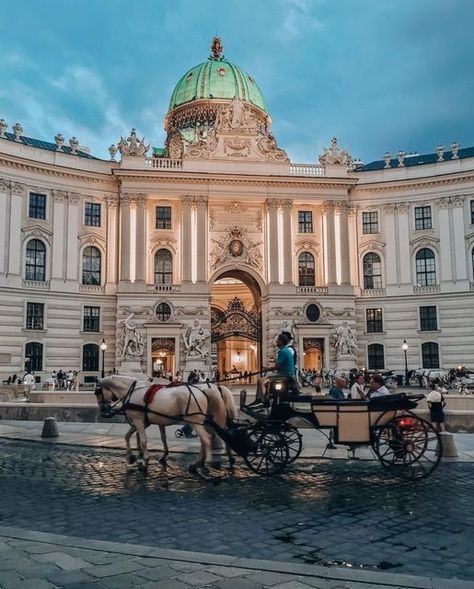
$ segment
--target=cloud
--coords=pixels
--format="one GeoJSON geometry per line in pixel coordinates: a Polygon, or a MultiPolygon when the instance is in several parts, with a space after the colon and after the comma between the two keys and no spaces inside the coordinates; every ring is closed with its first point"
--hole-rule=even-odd
{"type": "Polygon", "coordinates": [[[322,28],[323,24],[321,20],[315,16],[312,12],[316,4],[320,4],[319,0],[286,0],[285,4],[288,8],[284,17],[283,22],[279,30],[279,37],[282,41],[287,43],[303,36],[305,32],[312,29],[314,30],[322,28]]]}

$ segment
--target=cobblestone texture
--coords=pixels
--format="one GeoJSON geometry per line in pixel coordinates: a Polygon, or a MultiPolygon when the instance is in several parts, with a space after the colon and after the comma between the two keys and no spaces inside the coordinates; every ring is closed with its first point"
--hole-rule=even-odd
{"type": "MultiPolygon", "coordinates": [[[[0,523],[40,531],[88,538],[237,556],[409,574],[474,580],[472,549],[474,542],[474,503],[472,499],[473,464],[443,464],[428,480],[413,484],[388,478],[378,463],[355,461],[318,461],[304,469],[297,466],[282,477],[264,479],[238,468],[233,476],[223,469],[221,478],[206,480],[186,474],[186,466],[191,458],[177,459],[165,473],[153,459],[148,475],[126,468],[123,453],[109,450],[43,445],[2,440],[0,447],[0,523]]],[[[29,557],[1,541],[0,575],[30,570],[31,558],[37,566],[49,567],[44,576],[53,587],[55,575],[70,575],[73,581],[68,587],[107,587],[103,579],[118,578],[116,587],[124,586],[140,569],[137,559],[117,561],[106,554],[91,554],[84,568],[80,551],[41,551],[41,545],[33,546],[29,557]],[[100,580],[91,585],[87,575],[100,580]]],[[[216,568],[200,569],[203,586],[238,588],[229,574],[223,574],[216,568]]],[[[164,588],[165,569],[162,577],[160,571],[144,573],[144,586],[164,588]]],[[[185,587],[192,586],[192,571],[184,567],[174,579],[185,587]]],[[[254,572],[245,578],[236,574],[241,587],[263,586],[254,572]]],[[[281,581],[265,586],[285,587],[283,575],[281,581]]],[[[16,586],[13,578],[4,587],[16,586]]]]}

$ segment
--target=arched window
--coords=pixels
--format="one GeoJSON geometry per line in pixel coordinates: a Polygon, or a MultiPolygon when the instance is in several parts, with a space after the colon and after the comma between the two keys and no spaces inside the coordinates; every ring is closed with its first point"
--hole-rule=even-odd
{"type": "Polygon", "coordinates": [[[298,262],[299,286],[315,286],[315,261],[314,257],[311,253],[307,252],[303,252],[299,255],[298,262]]]}
{"type": "Polygon", "coordinates": [[[43,344],[36,342],[28,342],[25,347],[25,371],[42,371],[43,359],[43,344]]]}
{"type": "Polygon", "coordinates": [[[368,344],[368,369],[385,369],[384,360],[384,346],[381,344],[368,344]]]}
{"type": "Polygon", "coordinates": [[[363,259],[363,271],[364,289],[378,289],[382,288],[382,274],[381,259],[379,255],[373,252],[368,252],[363,259]]]}
{"type": "Polygon", "coordinates": [[[416,255],[416,282],[418,286],[431,286],[436,285],[436,275],[435,256],[433,251],[427,248],[423,248],[418,251],[416,255]]]}
{"type": "Polygon", "coordinates": [[[155,256],[154,273],[154,280],[155,284],[160,285],[172,285],[172,255],[170,251],[165,249],[161,249],[156,252],[155,256]]]}
{"type": "Polygon", "coordinates": [[[427,342],[422,344],[422,368],[433,369],[440,367],[439,358],[439,345],[435,342],[427,342]]]}
{"type": "Polygon", "coordinates": [[[83,346],[83,350],[82,371],[99,371],[99,346],[95,344],[87,344],[83,346]]]}
{"type": "Polygon", "coordinates": [[[87,285],[101,285],[101,254],[97,247],[89,246],[83,250],[82,275],[82,284],[87,285]]]}
{"type": "Polygon", "coordinates": [[[46,247],[44,243],[37,239],[32,239],[27,243],[26,252],[26,263],[25,278],[26,280],[45,281],[46,271],[46,247]]]}
{"type": "Polygon", "coordinates": [[[171,310],[170,306],[166,303],[161,303],[157,306],[156,311],[156,316],[159,321],[163,321],[164,322],[169,320],[171,316],[171,310]]]}

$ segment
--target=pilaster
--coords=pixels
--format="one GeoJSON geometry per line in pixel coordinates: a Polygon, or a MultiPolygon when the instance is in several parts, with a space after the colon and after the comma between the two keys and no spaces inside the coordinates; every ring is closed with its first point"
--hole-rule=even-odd
{"type": "Polygon", "coordinates": [[[131,278],[130,262],[131,252],[131,222],[130,220],[132,195],[122,193],[120,196],[120,282],[130,282],[131,278]]]}

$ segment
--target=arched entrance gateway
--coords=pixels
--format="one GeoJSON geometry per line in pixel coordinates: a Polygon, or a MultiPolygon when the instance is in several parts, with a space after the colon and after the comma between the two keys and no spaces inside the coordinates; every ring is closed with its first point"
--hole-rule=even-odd
{"type": "Polygon", "coordinates": [[[230,270],[221,274],[214,282],[211,288],[211,361],[213,370],[219,370],[222,378],[226,375],[233,378],[241,373],[258,371],[261,365],[262,348],[261,307],[261,290],[256,280],[246,272],[238,270],[230,270]]]}

